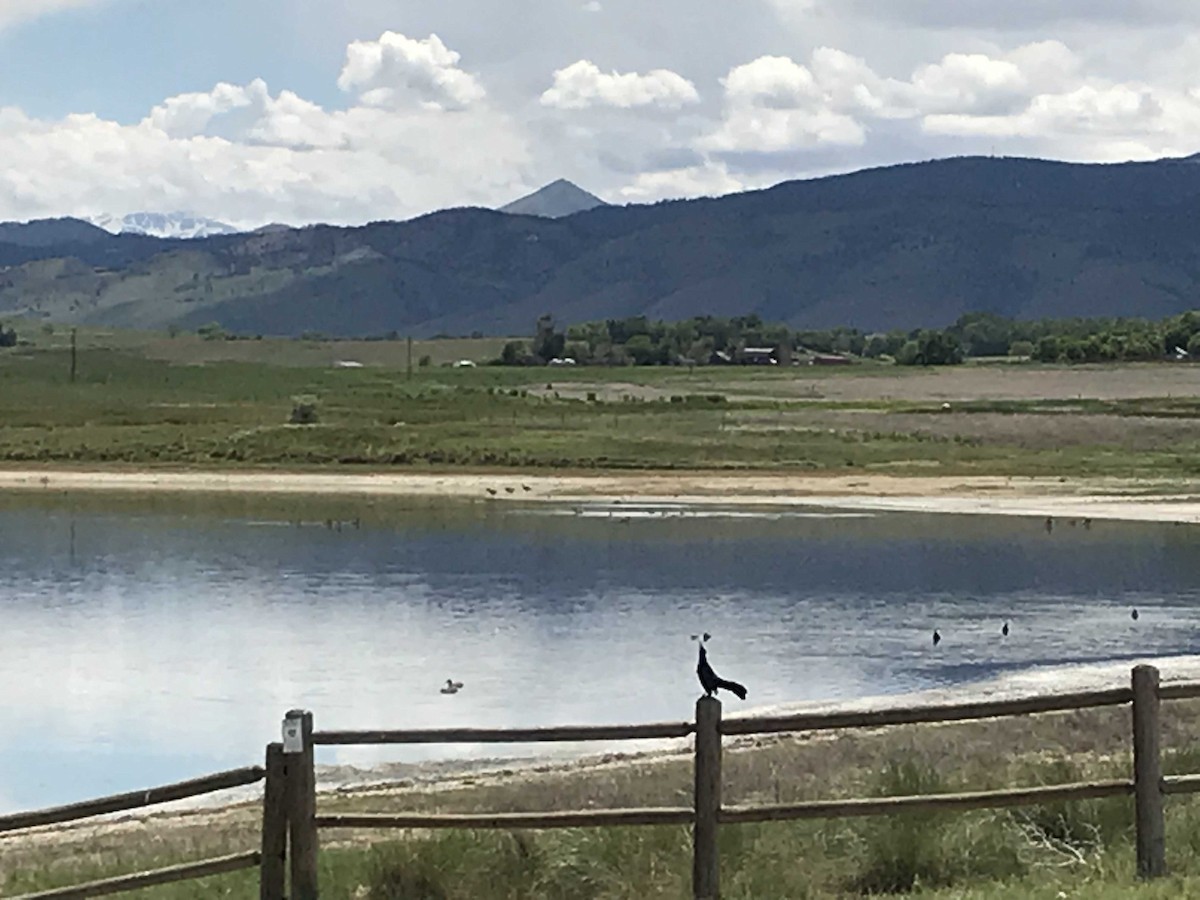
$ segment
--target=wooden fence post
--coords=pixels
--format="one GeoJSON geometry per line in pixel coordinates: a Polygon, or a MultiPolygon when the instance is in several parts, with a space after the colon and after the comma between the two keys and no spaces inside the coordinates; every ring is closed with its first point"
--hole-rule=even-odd
{"type": "Polygon", "coordinates": [[[263,804],[262,838],[260,872],[260,900],[284,900],[285,894],[287,825],[285,760],[281,743],[270,743],[266,747],[265,767],[266,771],[263,804]]]}
{"type": "Polygon", "coordinates": [[[1153,666],[1139,665],[1132,670],[1132,712],[1136,826],[1137,873],[1139,877],[1146,879],[1160,877],[1166,874],[1162,768],[1160,751],[1159,698],[1159,670],[1153,666]]]}
{"type": "Polygon", "coordinates": [[[696,707],[695,756],[694,762],[693,893],[695,900],[718,900],[719,891],[718,819],[721,805],[721,787],[722,781],[721,704],[715,697],[705,696],[698,699],[696,707]]]}
{"type": "Polygon", "coordinates": [[[316,804],[312,713],[301,710],[290,710],[284,721],[284,737],[283,748],[286,759],[286,805],[290,850],[291,900],[318,900],[316,804]]]}

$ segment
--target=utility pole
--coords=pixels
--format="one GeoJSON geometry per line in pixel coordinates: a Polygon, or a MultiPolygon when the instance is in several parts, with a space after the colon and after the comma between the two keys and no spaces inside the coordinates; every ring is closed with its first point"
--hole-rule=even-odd
{"type": "Polygon", "coordinates": [[[71,384],[75,383],[77,368],[77,329],[72,328],[70,339],[70,374],[69,379],[71,384]]]}
{"type": "Polygon", "coordinates": [[[409,335],[407,338],[407,377],[411,380],[413,373],[413,338],[409,335]]]}

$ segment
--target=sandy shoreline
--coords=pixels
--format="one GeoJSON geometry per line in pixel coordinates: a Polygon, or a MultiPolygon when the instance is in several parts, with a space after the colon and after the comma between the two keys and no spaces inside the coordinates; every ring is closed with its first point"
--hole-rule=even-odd
{"type": "Polygon", "coordinates": [[[0,469],[0,491],[241,494],[379,498],[396,497],[469,500],[484,502],[640,503],[692,505],[826,507],[859,510],[1071,517],[1200,523],[1200,482],[958,476],[901,477],[878,474],[831,476],[779,473],[681,472],[614,472],[594,474],[471,473],[330,473],[251,471],[224,472],[208,471],[0,469]]]}

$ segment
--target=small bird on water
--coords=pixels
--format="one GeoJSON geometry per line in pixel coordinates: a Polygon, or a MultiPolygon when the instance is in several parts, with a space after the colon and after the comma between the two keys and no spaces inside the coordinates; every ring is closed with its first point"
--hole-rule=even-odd
{"type": "Polygon", "coordinates": [[[454,694],[464,687],[464,683],[455,681],[451,679],[447,679],[446,684],[440,689],[440,693],[449,695],[450,694],[454,694]]]}
{"type": "Polygon", "coordinates": [[[1131,619],[1136,622],[1139,618],[1139,613],[1137,609],[1133,608],[1131,612],[1131,619]]]}
{"type": "Polygon", "coordinates": [[[1003,636],[1008,636],[1009,632],[1009,623],[1006,621],[1003,625],[1001,632],[1003,636]]]}
{"type": "Polygon", "coordinates": [[[942,639],[939,631],[935,629],[932,638],[932,642],[935,647],[940,643],[942,639]]]}
{"type": "MultiPolygon", "coordinates": [[[[739,683],[720,678],[713,670],[708,662],[703,639],[699,645],[699,658],[696,672],[706,695],[711,696],[715,694],[718,689],[724,689],[734,694],[744,701],[747,696],[747,689],[739,683]]],[[[705,633],[704,638],[708,639],[709,635],[705,633]]]]}

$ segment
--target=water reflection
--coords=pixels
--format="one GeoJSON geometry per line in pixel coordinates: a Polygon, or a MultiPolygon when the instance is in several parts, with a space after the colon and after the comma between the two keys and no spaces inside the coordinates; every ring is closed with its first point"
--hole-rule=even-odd
{"type": "MultiPolygon", "coordinates": [[[[749,685],[751,705],[906,691],[953,684],[1036,666],[1194,652],[1200,563],[1189,527],[1096,522],[1088,530],[1063,523],[1047,534],[1042,519],[788,514],[753,517],[730,510],[688,518],[675,509],[503,507],[488,503],[433,506],[375,502],[312,505],[298,501],[80,500],[18,497],[0,508],[0,808],[21,808],[73,800],[256,761],[286,708],[313,708],[319,727],[518,725],[686,718],[697,693],[690,633],[707,628],[716,669],[749,685]],[[453,697],[437,690],[451,676],[467,685],[453,697]],[[929,639],[935,626],[945,638],[935,652],[929,639]]],[[[323,762],[368,762],[382,754],[375,748],[323,753],[323,762]]],[[[393,759],[453,750],[382,750],[393,759]]]]}

